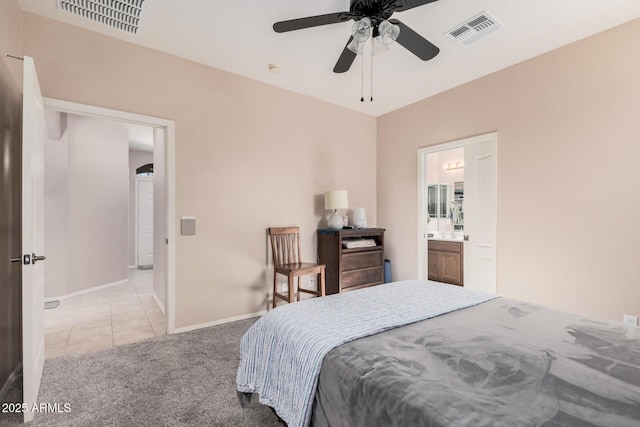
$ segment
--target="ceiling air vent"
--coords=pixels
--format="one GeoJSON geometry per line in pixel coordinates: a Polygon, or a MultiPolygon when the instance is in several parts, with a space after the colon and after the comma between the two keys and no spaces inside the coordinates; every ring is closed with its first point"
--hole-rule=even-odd
{"type": "Polygon", "coordinates": [[[488,35],[504,27],[494,18],[486,12],[483,12],[464,23],[447,32],[446,35],[465,47],[488,35]]]}
{"type": "Polygon", "coordinates": [[[139,27],[140,17],[144,0],[57,0],[58,8],[60,9],[91,20],[133,34],[137,34],[139,27]]]}

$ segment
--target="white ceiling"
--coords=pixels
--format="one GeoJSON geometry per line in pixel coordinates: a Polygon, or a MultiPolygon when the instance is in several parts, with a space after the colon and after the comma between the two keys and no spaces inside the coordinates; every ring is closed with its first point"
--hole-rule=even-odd
{"type": "MultiPolygon", "coordinates": [[[[336,74],[331,71],[350,34],[351,22],[278,34],[272,30],[272,24],[278,21],[348,10],[349,0],[302,1],[296,0],[146,0],[139,35],[128,34],[57,9],[56,0],[18,0],[23,10],[88,29],[137,44],[159,50],[273,85],[376,116],[380,115],[609,28],[640,17],[640,0],[442,0],[392,16],[409,26],[440,48],[440,54],[431,61],[423,62],[396,43],[390,51],[374,58],[373,101],[360,102],[361,75],[360,56],[347,74],[336,74]],[[484,10],[493,15],[505,28],[467,47],[461,47],[443,34],[484,10]],[[267,67],[271,62],[281,66],[281,72],[273,75],[267,67]]],[[[365,70],[365,99],[369,96],[369,76],[365,70]]]]}

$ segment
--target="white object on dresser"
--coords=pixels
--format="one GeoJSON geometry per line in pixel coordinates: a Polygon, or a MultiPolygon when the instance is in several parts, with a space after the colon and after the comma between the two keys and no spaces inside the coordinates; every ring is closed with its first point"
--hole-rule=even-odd
{"type": "Polygon", "coordinates": [[[353,209],[353,226],[356,228],[367,228],[367,223],[366,212],[364,208],[360,207],[357,207],[353,209]]]}

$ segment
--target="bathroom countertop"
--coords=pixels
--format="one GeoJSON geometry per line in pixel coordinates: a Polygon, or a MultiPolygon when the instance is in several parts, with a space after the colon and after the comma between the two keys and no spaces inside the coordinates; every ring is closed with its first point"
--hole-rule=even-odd
{"type": "Polygon", "coordinates": [[[464,241],[463,237],[448,238],[444,237],[428,237],[428,240],[440,241],[457,242],[464,242],[464,241]]]}

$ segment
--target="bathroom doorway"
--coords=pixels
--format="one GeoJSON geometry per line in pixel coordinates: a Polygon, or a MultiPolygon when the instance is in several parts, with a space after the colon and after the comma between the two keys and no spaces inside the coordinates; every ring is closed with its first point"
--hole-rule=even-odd
{"type": "Polygon", "coordinates": [[[497,132],[423,148],[418,151],[419,169],[418,183],[419,195],[418,277],[467,287],[496,294],[497,164],[497,132]]]}

